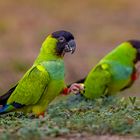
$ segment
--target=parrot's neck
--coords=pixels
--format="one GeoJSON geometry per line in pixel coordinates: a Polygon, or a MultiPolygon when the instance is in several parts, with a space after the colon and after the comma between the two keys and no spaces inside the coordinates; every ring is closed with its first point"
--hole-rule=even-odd
{"type": "Polygon", "coordinates": [[[46,61],[51,61],[60,60],[58,59],[62,60],[64,58],[62,57],[58,55],[57,56],[55,49],[56,51],[56,46],[57,40],[51,37],[47,37],[47,38],[43,43],[39,54],[35,62],[35,64],[36,64],[46,61]]]}
{"type": "Polygon", "coordinates": [[[117,61],[121,63],[121,64],[130,65],[134,64],[134,62],[136,58],[136,53],[137,55],[136,49],[131,46],[132,45],[126,42],[124,43],[123,43],[120,45],[110,53],[103,58],[104,59],[100,61],[102,61],[106,60],[117,61]]]}
{"type": "Polygon", "coordinates": [[[122,56],[124,61],[132,62],[133,63],[135,61],[137,53],[136,49],[129,43],[128,42],[124,42],[126,43],[122,43],[118,48],[119,54],[120,59],[122,56]]]}

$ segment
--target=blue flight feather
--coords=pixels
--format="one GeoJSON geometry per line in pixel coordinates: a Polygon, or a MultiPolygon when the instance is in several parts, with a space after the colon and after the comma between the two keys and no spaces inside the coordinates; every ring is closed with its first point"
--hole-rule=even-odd
{"type": "Polygon", "coordinates": [[[1,108],[0,109],[0,114],[4,114],[5,113],[13,110],[14,108],[15,110],[15,107],[11,105],[5,105],[1,108]]]}

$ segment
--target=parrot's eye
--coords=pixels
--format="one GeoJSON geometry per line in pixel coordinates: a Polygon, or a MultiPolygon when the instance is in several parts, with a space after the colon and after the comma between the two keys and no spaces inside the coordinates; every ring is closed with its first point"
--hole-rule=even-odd
{"type": "Polygon", "coordinates": [[[64,46],[67,48],[69,48],[69,45],[67,44],[64,46]]]}
{"type": "Polygon", "coordinates": [[[59,42],[61,42],[61,43],[65,41],[65,38],[62,36],[58,38],[59,42]]]}

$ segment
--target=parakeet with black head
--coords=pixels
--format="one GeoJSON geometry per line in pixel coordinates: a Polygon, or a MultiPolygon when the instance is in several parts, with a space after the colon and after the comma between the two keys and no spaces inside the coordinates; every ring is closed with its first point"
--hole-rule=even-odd
{"type": "Polygon", "coordinates": [[[113,95],[117,93],[118,92],[130,87],[135,81],[137,79],[140,72],[140,67],[136,67],[136,64],[139,60],[140,62],[140,41],[138,40],[130,40],[121,44],[103,58],[89,73],[86,78],[84,78],[76,82],[77,83],[85,82],[84,83],[84,91],[81,93],[87,98],[92,99],[97,98],[103,96],[113,95]]]}
{"type": "Polygon", "coordinates": [[[61,93],[66,86],[65,87],[64,76],[64,60],[63,60],[65,53],[74,53],[74,52],[76,48],[76,44],[74,40],[74,37],[70,32],[61,30],[63,31],[57,31],[51,34],[47,37],[43,43],[39,54],[33,65],[18,82],[16,86],[9,90],[7,93],[0,97],[0,104],[4,106],[0,109],[0,114],[3,114],[12,111],[17,111],[30,112],[38,116],[45,112],[46,109],[50,102],[57,96],[61,93]]]}

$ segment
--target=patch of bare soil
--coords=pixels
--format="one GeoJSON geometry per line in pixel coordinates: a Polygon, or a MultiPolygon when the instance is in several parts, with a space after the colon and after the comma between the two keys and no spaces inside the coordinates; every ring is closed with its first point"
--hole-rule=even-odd
{"type": "Polygon", "coordinates": [[[72,134],[64,136],[60,136],[56,138],[46,138],[46,140],[139,140],[139,138],[128,136],[124,136],[110,135],[105,135],[99,136],[101,135],[97,135],[85,134],[87,133],[83,134],[78,133],[76,134],[72,134]]]}

